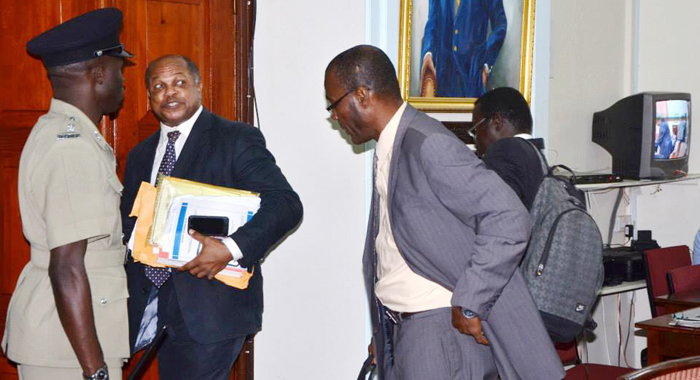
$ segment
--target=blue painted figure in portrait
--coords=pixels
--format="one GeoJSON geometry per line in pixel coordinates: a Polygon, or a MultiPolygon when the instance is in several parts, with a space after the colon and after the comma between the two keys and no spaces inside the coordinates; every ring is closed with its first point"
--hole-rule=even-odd
{"type": "Polygon", "coordinates": [[[423,62],[421,70],[421,96],[456,97],[477,97],[485,93],[488,77],[501,49],[506,35],[507,23],[502,0],[430,0],[428,18],[423,39],[422,52],[423,62]]]}
{"type": "Polygon", "coordinates": [[[655,158],[668,158],[673,150],[673,143],[672,138],[669,127],[665,119],[661,119],[660,128],[655,144],[655,148],[659,152],[655,156],[655,158]]]}

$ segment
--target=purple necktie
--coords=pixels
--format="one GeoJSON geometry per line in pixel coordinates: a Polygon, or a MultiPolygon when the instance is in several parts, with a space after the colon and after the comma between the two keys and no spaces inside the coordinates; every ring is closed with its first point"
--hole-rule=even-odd
{"type": "MultiPolygon", "coordinates": [[[[175,143],[181,133],[178,131],[172,131],[167,134],[168,140],[164,156],[157,172],[165,176],[169,176],[173,170],[176,162],[175,143]]],[[[170,276],[170,271],[166,268],[158,268],[147,266],[146,265],[145,270],[146,277],[153,282],[153,283],[158,289],[165,283],[170,276]]]]}

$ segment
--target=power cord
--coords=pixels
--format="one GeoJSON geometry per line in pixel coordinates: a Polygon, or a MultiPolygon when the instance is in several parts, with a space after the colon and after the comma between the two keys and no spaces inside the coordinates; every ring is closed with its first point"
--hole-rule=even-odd
{"type": "Polygon", "coordinates": [[[624,354],[623,356],[624,358],[625,363],[628,368],[631,368],[628,361],[627,356],[627,350],[630,336],[634,332],[630,330],[632,330],[632,322],[634,314],[635,309],[634,309],[636,293],[632,291],[632,295],[630,303],[630,310],[628,322],[628,331],[627,336],[625,341],[624,354]]]}
{"type": "Polygon", "coordinates": [[[619,343],[618,346],[617,365],[619,368],[621,361],[622,339],[621,313],[621,301],[618,293],[617,295],[616,293],[617,315],[619,343]]]}

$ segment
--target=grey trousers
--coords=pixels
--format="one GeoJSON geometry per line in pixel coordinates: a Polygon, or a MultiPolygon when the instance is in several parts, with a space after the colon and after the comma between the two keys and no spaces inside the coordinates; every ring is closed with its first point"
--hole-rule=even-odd
{"type": "Polygon", "coordinates": [[[451,325],[451,308],[442,308],[421,313],[414,316],[397,324],[394,331],[394,378],[398,380],[466,380],[497,379],[498,375],[493,356],[489,347],[478,344],[472,336],[462,334],[451,325]]]}

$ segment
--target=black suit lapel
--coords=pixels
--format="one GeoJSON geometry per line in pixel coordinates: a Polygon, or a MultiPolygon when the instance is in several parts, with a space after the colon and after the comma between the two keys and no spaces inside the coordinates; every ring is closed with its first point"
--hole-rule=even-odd
{"type": "Polygon", "coordinates": [[[211,114],[204,108],[196,121],[179,156],[177,158],[175,166],[171,175],[178,178],[187,178],[187,174],[192,173],[191,168],[199,154],[201,153],[205,139],[204,138],[211,126],[211,114]]]}
{"type": "Polygon", "coordinates": [[[156,152],[160,136],[160,127],[157,131],[146,140],[144,150],[144,157],[137,162],[143,163],[139,165],[139,173],[138,178],[140,181],[139,183],[143,181],[150,183],[151,179],[151,174],[153,169],[156,152]]]}

